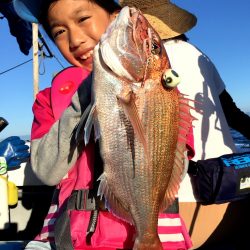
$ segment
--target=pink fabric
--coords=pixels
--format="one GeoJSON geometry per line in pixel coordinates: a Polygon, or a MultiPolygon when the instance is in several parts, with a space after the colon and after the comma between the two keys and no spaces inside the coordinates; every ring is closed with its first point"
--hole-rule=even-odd
{"type": "Polygon", "coordinates": [[[88,247],[94,248],[98,247],[102,249],[102,248],[107,247],[114,249],[119,248],[132,248],[133,244],[134,234],[134,227],[125,222],[122,221],[113,216],[111,213],[104,211],[100,211],[98,216],[98,220],[95,232],[91,238],[91,243],[87,245],[86,238],[86,233],[88,226],[90,214],[90,211],[70,211],[71,233],[74,249],[89,249],[88,247]]]}
{"type": "MultiPolygon", "coordinates": [[[[75,250],[85,249],[89,249],[102,248],[108,247],[112,249],[123,248],[130,249],[133,247],[135,236],[135,231],[133,226],[118,219],[108,212],[102,211],[99,213],[98,220],[95,233],[91,236],[91,244],[89,245],[85,242],[86,237],[86,233],[88,225],[90,213],[89,211],[71,211],[70,216],[72,224],[71,225],[71,229],[73,245],[75,250]],[[109,230],[103,230],[104,228],[109,230]],[[78,223],[73,222],[77,221],[78,223]]],[[[192,243],[189,236],[184,223],[178,214],[160,214],[159,219],[167,219],[166,225],[158,226],[158,231],[160,238],[165,235],[172,237],[165,239],[161,239],[164,249],[169,250],[186,250],[192,248],[192,243]]]]}
{"type": "MultiPolygon", "coordinates": [[[[70,212],[71,232],[72,242],[75,250],[90,249],[105,249],[114,250],[118,248],[132,248],[135,237],[135,232],[134,227],[118,219],[108,212],[100,211],[95,233],[91,236],[91,243],[87,245],[86,238],[86,233],[90,215],[90,211],[77,211],[75,210],[70,212]]],[[[160,214],[159,219],[168,219],[167,225],[162,226],[158,226],[158,231],[160,238],[165,234],[169,236],[174,235],[169,239],[161,240],[163,245],[163,249],[168,250],[188,250],[193,246],[183,221],[178,214],[160,214]]],[[[55,216],[51,216],[51,223],[44,225],[42,232],[35,240],[43,240],[54,241],[54,235],[53,231],[54,227],[53,221],[57,214],[55,216]]]]}
{"type": "Polygon", "coordinates": [[[69,105],[74,94],[84,79],[86,79],[90,73],[87,71],[79,67],[70,67],[65,69],[56,75],[52,82],[52,87],[44,89],[37,94],[35,102],[32,109],[34,114],[34,118],[31,131],[31,140],[40,138],[44,136],[48,132],[51,127],[60,117],[63,112],[69,105]]]}
{"type": "MultiPolygon", "coordinates": [[[[57,74],[57,76],[53,79],[51,88],[47,88],[41,91],[37,94],[35,102],[33,106],[34,119],[32,124],[31,137],[32,140],[42,138],[49,131],[51,127],[60,117],[63,112],[69,105],[74,94],[80,85],[88,76],[89,72],[77,67],[70,67],[57,74]]],[[[87,177],[83,187],[87,188],[92,176],[89,170],[93,168],[93,149],[93,145],[89,144],[76,163],[76,168],[73,167],[73,173],[70,177],[71,170],[69,173],[69,178],[63,179],[57,187],[60,191],[59,204],[52,204],[46,217],[44,223],[41,233],[34,239],[39,240],[45,240],[54,241],[54,223],[59,211],[58,205],[61,206],[65,200],[71,193],[75,186],[77,175],[75,172],[79,169],[83,169],[80,174],[87,177]],[[87,166],[80,168],[81,165],[87,165],[87,166]]]]}
{"type": "MultiPolygon", "coordinates": [[[[76,178],[75,187],[73,188],[77,190],[82,189],[86,189],[91,188],[93,187],[94,173],[94,159],[95,161],[94,152],[94,143],[89,143],[86,147],[83,153],[83,154],[77,163],[77,167],[74,169],[78,172],[70,174],[72,173],[70,171],[69,176],[73,175],[78,177],[80,176],[84,176],[84,178],[76,178]],[[80,167],[83,165],[85,165],[85,167],[80,167]]],[[[72,171],[74,171],[73,168],[72,171]]]]}
{"type": "Polygon", "coordinates": [[[37,94],[35,102],[34,102],[32,110],[33,110],[34,116],[31,132],[31,140],[35,139],[40,138],[47,133],[55,121],[51,107],[51,103],[50,99],[51,95],[51,88],[47,88],[42,91],[41,91],[37,94]]]}
{"type": "Polygon", "coordinates": [[[59,206],[61,206],[64,202],[70,195],[73,189],[74,190],[87,189],[92,188],[93,182],[93,177],[94,155],[94,145],[93,143],[89,143],[85,148],[81,156],[76,163],[73,168],[71,168],[70,172],[69,170],[68,177],[62,180],[57,187],[60,191],[59,200],[59,206]],[[79,176],[81,176],[84,178],[79,178],[79,176]]]}
{"type": "Polygon", "coordinates": [[[87,71],[82,68],[78,67],[70,67],[62,71],[54,78],[52,82],[51,97],[52,108],[55,120],[58,120],[65,109],[67,107],[68,107],[71,101],[73,94],[75,93],[82,82],[85,79],[89,76],[90,72],[87,71]]]}
{"type": "Polygon", "coordinates": [[[162,243],[164,249],[175,250],[179,249],[179,250],[183,249],[187,250],[191,248],[192,246],[192,242],[189,235],[184,222],[180,216],[179,214],[167,214],[163,213],[165,214],[160,214],[158,218],[158,233],[162,243]]]}

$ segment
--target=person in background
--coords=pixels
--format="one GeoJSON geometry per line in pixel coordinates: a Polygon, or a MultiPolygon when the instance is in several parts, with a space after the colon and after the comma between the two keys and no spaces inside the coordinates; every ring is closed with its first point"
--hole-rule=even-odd
{"type": "MultiPolygon", "coordinates": [[[[203,160],[237,152],[230,131],[230,127],[240,132],[248,139],[250,139],[250,117],[243,112],[237,107],[229,93],[227,92],[226,87],[211,59],[200,50],[189,42],[185,34],[188,31],[196,25],[197,20],[194,15],[167,0],[149,1],[151,0],[120,0],[121,6],[134,6],[139,8],[159,34],[163,41],[170,60],[171,67],[179,74],[181,81],[177,88],[183,93],[187,95],[193,102],[195,110],[191,112],[196,119],[193,124],[195,156],[192,160],[203,160]]],[[[237,211],[243,211],[246,201],[229,204],[203,206],[198,204],[194,196],[189,175],[186,175],[182,183],[179,191],[180,213],[189,229],[193,243],[195,249],[202,245],[208,249],[212,249],[213,245],[219,247],[229,240],[240,241],[246,250],[246,245],[241,241],[243,233],[242,235],[241,225],[237,219],[234,220],[235,225],[231,227],[232,222],[222,220],[227,211],[231,211],[230,206],[237,206],[242,208],[237,211]],[[236,235],[240,238],[237,240],[236,235]],[[207,241],[207,244],[202,244],[207,241]]],[[[232,219],[236,214],[232,214],[232,219]]]]}
{"type": "MultiPolygon", "coordinates": [[[[120,6],[112,0],[49,0],[45,1],[21,0],[14,0],[14,6],[18,14],[24,19],[31,22],[39,22],[67,61],[73,65],[59,73],[52,81],[52,87],[40,91],[33,106],[34,118],[31,134],[31,163],[34,173],[47,185],[58,185],[43,227],[40,234],[26,246],[26,250],[38,249],[100,249],[104,250],[119,249],[132,249],[134,236],[134,227],[117,218],[106,210],[103,204],[96,196],[96,180],[102,172],[102,165],[98,153],[98,147],[93,142],[85,146],[83,142],[75,140],[75,130],[80,120],[82,114],[90,102],[90,91],[92,64],[92,56],[94,48],[110,23],[116,16],[120,10],[120,6]]],[[[184,224],[176,211],[162,214],[160,220],[159,233],[164,249],[189,249],[192,245],[184,224]]]]}
{"type": "Polygon", "coordinates": [[[10,136],[0,142],[0,157],[4,157],[6,161],[7,165],[9,171],[10,170],[17,167],[21,165],[22,162],[26,161],[29,157],[30,155],[29,150],[29,146],[24,144],[26,142],[19,137],[17,136],[10,136]]]}

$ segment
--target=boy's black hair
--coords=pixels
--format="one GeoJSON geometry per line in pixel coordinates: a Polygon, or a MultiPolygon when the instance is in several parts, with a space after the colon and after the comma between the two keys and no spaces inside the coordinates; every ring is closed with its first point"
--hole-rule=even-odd
{"type": "MultiPolygon", "coordinates": [[[[53,37],[52,36],[50,27],[48,21],[48,10],[51,4],[60,0],[44,0],[42,5],[41,8],[40,14],[38,18],[39,22],[43,27],[43,28],[52,41],[54,41],[53,37]]],[[[113,0],[88,0],[86,1],[92,2],[98,5],[102,8],[104,9],[110,14],[114,13],[116,11],[121,9],[120,5],[113,0]]]]}
{"type": "Polygon", "coordinates": [[[181,40],[187,42],[189,41],[189,38],[185,35],[187,34],[180,34],[180,35],[166,39],[163,39],[167,41],[172,40],[181,40]]]}

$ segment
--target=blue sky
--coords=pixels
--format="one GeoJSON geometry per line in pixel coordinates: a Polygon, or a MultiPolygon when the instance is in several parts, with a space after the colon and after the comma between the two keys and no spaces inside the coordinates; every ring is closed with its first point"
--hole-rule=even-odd
{"type": "MultiPolygon", "coordinates": [[[[250,6],[250,0],[244,0],[233,1],[223,0],[174,0],[173,2],[196,15],[198,19],[197,25],[191,30],[187,34],[191,42],[209,56],[216,66],[220,74],[226,85],[227,89],[240,109],[246,112],[250,112],[250,81],[248,78],[250,70],[250,20],[249,16],[250,6]]],[[[28,56],[23,55],[19,50],[18,45],[14,37],[10,35],[6,19],[0,21],[0,34],[1,42],[0,51],[1,57],[0,72],[0,82],[1,94],[0,115],[9,121],[9,125],[0,134],[1,139],[11,135],[18,135],[20,136],[29,134],[33,118],[32,110],[33,98],[33,67],[32,62],[27,63],[7,73],[1,74],[4,71],[28,60],[32,58],[32,50],[28,56]]],[[[45,59],[40,66],[40,70],[43,74],[39,76],[39,88],[43,89],[50,86],[53,75],[62,69],[61,65],[54,59],[45,59]]],[[[47,39],[48,44],[52,51],[64,66],[68,66],[51,42],[47,39]]]]}

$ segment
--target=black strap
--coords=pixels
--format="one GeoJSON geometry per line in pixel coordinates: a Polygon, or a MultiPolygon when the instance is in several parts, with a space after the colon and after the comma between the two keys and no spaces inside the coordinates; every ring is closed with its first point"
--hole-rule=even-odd
{"type": "Polygon", "coordinates": [[[74,190],[70,198],[70,205],[69,209],[81,210],[85,210],[89,211],[96,210],[97,206],[96,205],[96,197],[94,193],[90,190],[74,190]]]}
{"type": "Polygon", "coordinates": [[[86,236],[86,240],[87,244],[91,245],[91,238],[92,236],[95,231],[97,223],[98,216],[99,212],[99,210],[94,210],[92,211],[91,212],[90,219],[88,227],[86,236]]]}
{"type": "Polygon", "coordinates": [[[198,171],[198,167],[197,162],[191,160],[189,161],[188,170],[188,174],[193,175],[191,176],[196,176],[198,171]]]}

